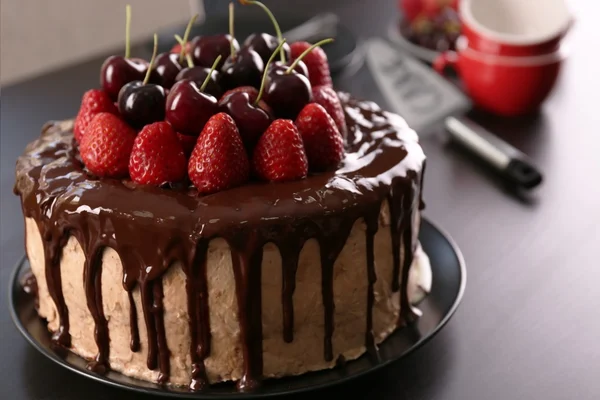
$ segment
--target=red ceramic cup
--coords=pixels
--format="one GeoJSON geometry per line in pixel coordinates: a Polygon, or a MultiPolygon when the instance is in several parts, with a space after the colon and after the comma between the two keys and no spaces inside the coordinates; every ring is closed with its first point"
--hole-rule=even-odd
{"type": "Polygon", "coordinates": [[[468,39],[470,47],[477,51],[491,55],[510,56],[534,56],[556,52],[560,47],[560,42],[572,25],[573,19],[565,0],[460,0],[459,11],[462,27],[462,34],[468,39]]]}
{"type": "Polygon", "coordinates": [[[504,116],[516,116],[530,113],[537,110],[550,93],[555,85],[565,53],[564,47],[555,52],[538,56],[522,57],[500,56],[485,54],[470,48],[465,37],[461,37],[458,42],[457,52],[445,52],[435,60],[433,67],[443,75],[447,67],[455,70],[463,82],[465,92],[472,100],[475,106],[497,115],[504,116]]]}

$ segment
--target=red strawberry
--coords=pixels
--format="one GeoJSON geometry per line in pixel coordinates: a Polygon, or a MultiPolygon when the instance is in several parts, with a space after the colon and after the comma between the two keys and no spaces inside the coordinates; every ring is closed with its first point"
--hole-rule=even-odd
{"type": "Polygon", "coordinates": [[[187,160],[182,145],[179,140],[176,133],[170,125],[166,122],[157,122],[144,126],[135,139],[129,160],[129,173],[132,180],[138,183],[159,186],[167,183],[181,181],[185,177],[187,169],[187,160]]]}
{"type": "Polygon", "coordinates": [[[301,136],[291,120],[278,119],[272,122],[272,123],[259,140],[254,150],[253,159],[253,164],[255,172],[259,178],[266,180],[277,182],[295,180],[306,177],[308,170],[308,163],[301,136]]]}
{"type": "MultiPolygon", "coordinates": [[[[171,49],[170,51],[171,53],[175,53],[177,54],[181,52],[181,45],[180,43],[176,43],[171,49]]],[[[185,45],[185,53],[187,54],[191,49],[191,42],[187,41],[185,45]]]]}
{"type": "Polygon", "coordinates": [[[118,111],[115,105],[106,92],[98,89],[91,89],[84,93],[79,111],[74,123],[73,133],[77,142],[80,143],[85,131],[85,130],[95,115],[101,112],[106,112],[117,115],[118,111]]]}
{"type": "Polygon", "coordinates": [[[177,136],[183,148],[184,154],[185,152],[186,158],[190,156],[196,144],[197,140],[197,136],[184,135],[180,133],[177,133],[177,136]]]}
{"type": "Polygon", "coordinates": [[[202,130],[192,153],[188,166],[188,173],[191,181],[200,193],[212,193],[241,185],[249,179],[250,167],[248,158],[238,130],[233,120],[228,114],[220,112],[209,119],[202,130]]]}
{"type": "Polygon", "coordinates": [[[347,126],[344,111],[338,96],[334,89],[329,86],[317,86],[312,88],[313,101],[321,105],[333,119],[339,131],[344,139],[347,135],[347,126]]]}
{"type": "MultiPolygon", "coordinates": [[[[323,85],[332,86],[332,81],[326,53],[321,47],[316,47],[301,60],[306,64],[308,69],[310,82],[312,86],[318,86],[323,85]]],[[[295,42],[290,45],[292,59],[294,60],[300,56],[303,52],[309,48],[311,44],[307,42],[295,42]]]]}
{"type": "Polygon", "coordinates": [[[334,121],[321,105],[314,103],[310,103],[303,108],[296,120],[296,125],[303,140],[310,169],[316,171],[322,171],[334,168],[339,164],[343,157],[344,152],[343,141],[342,137],[337,128],[334,121]]]}
{"type": "Polygon", "coordinates": [[[412,21],[420,15],[424,8],[423,0],[399,0],[399,6],[401,10],[402,10],[408,21],[412,21]]]}
{"type": "Polygon", "coordinates": [[[128,172],[129,159],[136,135],[136,131],[114,114],[103,112],[96,115],[89,124],[82,139],[80,146],[80,155],[85,165],[90,172],[101,177],[109,177],[118,178],[126,176],[128,172]]]}

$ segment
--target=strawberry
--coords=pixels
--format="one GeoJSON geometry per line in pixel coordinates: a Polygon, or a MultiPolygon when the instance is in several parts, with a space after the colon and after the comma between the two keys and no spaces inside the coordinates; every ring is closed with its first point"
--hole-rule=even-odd
{"type": "Polygon", "coordinates": [[[84,164],[91,173],[101,177],[107,177],[118,178],[126,176],[128,172],[129,159],[137,132],[116,115],[104,112],[95,115],[87,127],[80,144],[80,154],[84,164]]]}
{"type": "Polygon", "coordinates": [[[402,10],[408,21],[413,21],[423,12],[424,8],[423,0],[399,0],[399,6],[401,10],[402,10]]]}
{"type": "Polygon", "coordinates": [[[209,119],[201,132],[190,158],[188,165],[188,173],[191,181],[200,193],[208,194],[241,185],[249,179],[250,167],[248,158],[238,130],[232,118],[224,112],[220,112],[209,119]]]}
{"type": "MultiPolygon", "coordinates": [[[[322,48],[316,47],[301,60],[306,64],[308,71],[309,79],[312,86],[319,86],[321,85],[332,86],[332,81],[326,53],[322,48]]],[[[295,42],[290,45],[292,59],[294,60],[300,56],[303,52],[309,48],[311,44],[307,42],[295,42]]]]}
{"type": "Polygon", "coordinates": [[[277,182],[295,180],[306,177],[308,170],[308,163],[302,139],[297,129],[291,120],[278,119],[272,122],[272,123],[259,140],[254,150],[253,157],[253,166],[256,174],[260,179],[277,182]]]}
{"type": "Polygon", "coordinates": [[[344,139],[347,135],[347,126],[344,111],[338,96],[334,89],[329,86],[317,86],[312,88],[313,101],[321,105],[333,119],[339,131],[344,139]]]}
{"type": "Polygon", "coordinates": [[[106,92],[98,89],[91,89],[84,93],[79,111],[74,123],[73,133],[77,142],[80,143],[85,131],[85,130],[95,115],[101,112],[106,112],[117,115],[118,111],[115,105],[106,92]]]}
{"type": "Polygon", "coordinates": [[[144,126],[135,139],[129,160],[129,172],[131,179],[137,183],[143,184],[160,186],[166,183],[181,181],[185,177],[187,170],[187,159],[184,153],[183,147],[178,138],[176,133],[170,125],[166,122],[157,122],[144,126]]]}
{"type": "Polygon", "coordinates": [[[180,133],[177,133],[177,135],[178,139],[182,146],[185,155],[188,157],[190,156],[196,144],[197,140],[198,137],[196,136],[185,135],[180,133]]]}
{"type": "Polygon", "coordinates": [[[296,125],[303,140],[310,169],[316,171],[322,171],[334,168],[339,164],[342,159],[344,154],[343,139],[337,128],[333,119],[322,106],[316,103],[310,103],[303,108],[296,120],[296,125]]]}
{"type": "MultiPolygon", "coordinates": [[[[181,45],[180,43],[176,43],[171,49],[170,52],[173,53],[179,54],[181,51],[181,45]]],[[[185,54],[189,53],[191,49],[191,42],[187,41],[185,45],[185,54]]]]}

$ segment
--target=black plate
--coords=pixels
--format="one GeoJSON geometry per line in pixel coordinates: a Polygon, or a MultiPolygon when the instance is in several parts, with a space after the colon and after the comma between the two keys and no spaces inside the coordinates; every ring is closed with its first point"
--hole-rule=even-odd
{"type": "Polygon", "coordinates": [[[314,372],[295,377],[267,380],[260,392],[247,394],[237,393],[234,385],[230,383],[216,385],[206,392],[198,393],[190,393],[184,388],[163,387],[159,385],[128,377],[116,372],[110,372],[106,375],[99,375],[86,369],[86,361],[74,354],[54,349],[51,345],[50,336],[42,319],[38,317],[34,307],[34,299],[22,290],[20,280],[29,267],[29,263],[25,257],[17,264],[10,281],[9,302],[12,319],[19,330],[32,346],[54,362],[74,372],[109,385],[142,393],[190,399],[256,398],[303,392],[342,383],[378,369],[405,356],[422,345],[436,334],[448,321],[458,307],[466,285],[466,269],[461,253],[450,237],[424,218],[419,237],[423,248],[430,258],[433,280],[431,293],[418,305],[424,314],[414,326],[396,331],[380,345],[379,359],[365,355],[354,361],[348,362],[345,366],[323,371],[314,372]]]}

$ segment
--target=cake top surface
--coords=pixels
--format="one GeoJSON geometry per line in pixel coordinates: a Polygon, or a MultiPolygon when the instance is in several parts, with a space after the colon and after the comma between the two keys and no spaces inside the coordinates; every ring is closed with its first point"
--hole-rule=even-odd
{"type": "Polygon", "coordinates": [[[214,236],[226,226],[268,224],[275,221],[341,212],[375,200],[378,187],[390,185],[393,179],[406,177],[421,170],[425,158],[416,134],[399,116],[382,110],[374,102],[354,100],[348,93],[340,93],[348,126],[348,137],[345,157],[336,170],[316,174],[300,180],[278,183],[257,182],[202,196],[193,186],[157,187],[137,184],[128,179],[98,178],[87,174],[74,145],[71,121],[48,124],[39,139],[31,143],[17,162],[17,190],[31,207],[52,207],[52,212],[75,214],[82,212],[116,214],[126,219],[134,219],[143,225],[157,226],[161,229],[182,229],[189,224],[189,231],[202,236],[214,236]]]}

